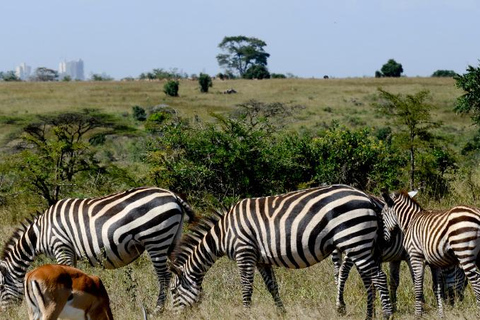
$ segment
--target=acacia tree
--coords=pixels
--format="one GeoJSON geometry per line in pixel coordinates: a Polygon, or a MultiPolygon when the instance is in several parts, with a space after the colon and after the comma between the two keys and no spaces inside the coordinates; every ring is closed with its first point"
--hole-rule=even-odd
{"type": "Polygon", "coordinates": [[[377,107],[380,112],[393,119],[393,122],[398,128],[400,135],[401,146],[409,152],[410,160],[409,180],[411,190],[415,189],[415,170],[417,149],[423,145],[430,135],[428,130],[438,127],[440,124],[433,121],[430,112],[434,107],[426,101],[431,96],[428,90],[422,90],[414,94],[406,94],[406,95],[390,93],[380,88],[378,90],[380,94],[381,102],[376,104],[377,107]]]}
{"type": "Polygon", "coordinates": [[[92,133],[101,128],[112,128],[114,124],[110,116],[98,113],[91,110],[80,112],[63,113],[53,116],[39,116],[39,121],[29,124],[23,130],[23,138],[26,148],[21,152],[12,157],[12,170],[15,170],[29,190],[38,194],[44,198],[49,205],[53,204],[63,196],[65,190],[72,187],[78,174],[82,172],[94,172],[99,169],[98,162],[95,158],[95,152],[86,136],[95,137],[92,133]]]}
{"type": "Polygon", "coordinates": [[[217,55],[217,60],[220,66],[231,72],[237,72],[242,77],[249,68],[256,65],[265,66],[267,65],[267,60],[270,55],[269,53],[265,52],[264,48],[267,44],[263,41],[254,37],[238,36],[233,36],[231,37],[225,37],[218,46],[224,53],[217,55]]]}

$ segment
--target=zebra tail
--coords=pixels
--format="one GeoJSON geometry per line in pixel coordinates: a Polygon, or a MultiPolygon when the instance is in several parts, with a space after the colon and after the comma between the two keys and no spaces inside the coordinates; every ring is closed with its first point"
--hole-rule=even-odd
{"type": "Polygon", "coordinates": [[[188,217],[188,221],[190,224],[197,223],[199,220],[194,211],[188,203],[186,202],[185,197],[186,199],[185,195],[183,195],[177,194],[176,196],[177,200],[181,206],[182,206],[183,210],[188,217]]]}

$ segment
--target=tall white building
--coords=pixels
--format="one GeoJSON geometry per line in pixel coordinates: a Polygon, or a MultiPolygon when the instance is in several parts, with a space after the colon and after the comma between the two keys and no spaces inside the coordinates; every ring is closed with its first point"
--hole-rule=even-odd
{"type": "Polygon", "coordinates": [[[31,73],[31,67],[27,65],[25,64],[27,63],[23,63],[16,67],[15,73],[18,78],[22,80],[26,80],[30,77],[31,73]]]}
{"type": "Polygon", "coordinates": [[[62,79],[66,76],[68,76],[73,80],[83,80],[85,79],[84,74],[84,65],[83,60],[80,59],[76,61],[65,61],[61,62],[60,61],[58,73],[59,71],[59,78],[62,79]]]}

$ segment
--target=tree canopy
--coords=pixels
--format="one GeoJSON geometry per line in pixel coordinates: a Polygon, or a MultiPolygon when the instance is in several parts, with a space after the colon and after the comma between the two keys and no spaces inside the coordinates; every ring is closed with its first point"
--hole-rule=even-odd
{"type": "Polygon", "coordinates": [[[267,44],[262,40],[253,37],[239,36],[232,36],[230,37],[225,37],[218,46],[224,53],[217,55],[217,60],[220,66],[231,72],[237,73],[242,77],[249,68],[256,65],[263,66],[267,66],[267,60],[270,55],[269,53],[265,52],[264,48],[267,44]]]}
{"type": "Polygon", "coordinates": [[[376,77],[400,77],[404,70],[401,64],[396,62],[394,59],[389,59],[387,63],[382,66],[381,70],[376,72],[376,77]]]}
{"type": "Polygon", "coordinates": [[[457,99],[457,103],[455,109],[457,112],[466,114],[467,113],[472,113],[472,120],[476,123],[474,124],[480,125],[480,66],[476,68],[470,65],[469,65],[467,69],[467,73],[461,75],[457,75],[453,78],[456,80],[456,86],[464,91],[464,94],[457,99]]]}

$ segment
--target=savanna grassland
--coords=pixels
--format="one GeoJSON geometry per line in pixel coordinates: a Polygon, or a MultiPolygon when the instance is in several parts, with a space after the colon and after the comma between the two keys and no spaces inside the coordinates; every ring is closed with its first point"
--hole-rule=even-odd
{"type": "MultiPolygon", "coordinates": [[[[434,120],[444,123],[436,131],[453,150],[459,151],[473,136],[476,131],[469,117],[457,115],[454,111],[456,98],[462,93],[451,78],[364,78],[360,79],[275,79],[258,81],[250,80],[215,80],[208,94],[200,94],[197,81],[181,80],[179,97],[168,97],[163,92],[163,82],[67,82],[45,83],[0,83],[0,146],[3,153],[27,123],[35,120],[37,115],[94,108],[129,120],[134,105],[147,108],[157,105],[167,105],[175,109],[181,117],[189,119],[201,118],[205,121],[213,121],[212,114],[225,114],[235,109],[237,105],[253,99],[267,103],[276,102],[302,106],[288,119],[286,130],[296,131],[311,130],[328,126],[334,121],[351,128],[372,127],[383,127],[389,125],[389,120],[377,112],[373,104],[378,100],[378,87],[393,93],[411,94],[425,89],[430,91],[431,97],[430,103],[437,107],[432,113],[434,120]],[[222,94],[226,89],[234,88],[238,94],[222,94]]],[[[336,289],[333,277],[333,264],[327,259],[313,267],[302,270],[276,269],[281,295],[288,313],[283,317],[277,314],[271,297],[257,273],[255,280],[252,309],[247,311],[242,308],[240,278],[234,263],[222,257],[207,274],[204,283],[204,296],[201,304],[192,310],[178,316],[168,310],[153,319],[270,319],[275,318],[298,319],[363,319],[365,315],[365,291],[356,271],[352,271],[346,287],[347,316],[338,316],[335,311],[335,299],[336,289]]],[[[152,266],[145,254],[137,262],[118,270],[103,270],[92,268],[81,261],[79,266],[88,272],[99,275],[103,280],[109,292],[114,315],[117,320],[141,319],[141,303],[151,310],[154,305],[158,289],[152,266]]],[[[33,205],[23,203],[24,196],[12,195],[8,205],[0,205],[0,246],[5,243],[18,223],[30,214],[33,205]]],[[[396,319],[413,319],[414,307],[413,287],[405,263],[403,266],[396,319]]],[[[459,180],[452,182],[453,190],[452,196],[439,202],[424,198],[418,200],[426,207],[444,207],[461,202],[479,206],[480,202],[467,194],[469,186],[459,180]]],[[[475,319],[476,306],[472,289],[468,287],[465,300],[446,310],[447,319],[475,319]]],[[[426,297],[426,319],[436,319],[437,315],[429,275],[427,270],[426,297]]],[[[22,320],[27,318],[25,305],[21,304],[0,315],[0,319],[22,320]]],[[[41,257],[33,265],[39,265],[49,261],[41,257]]],[[[381,317],[381,308],[377,300],[377,316],[381,317]]],[[[478,170],[473,175],[478,180],[478,170]]],[[[139,170],[137,166],[132,166],[132,170],[139,170]]]]}

